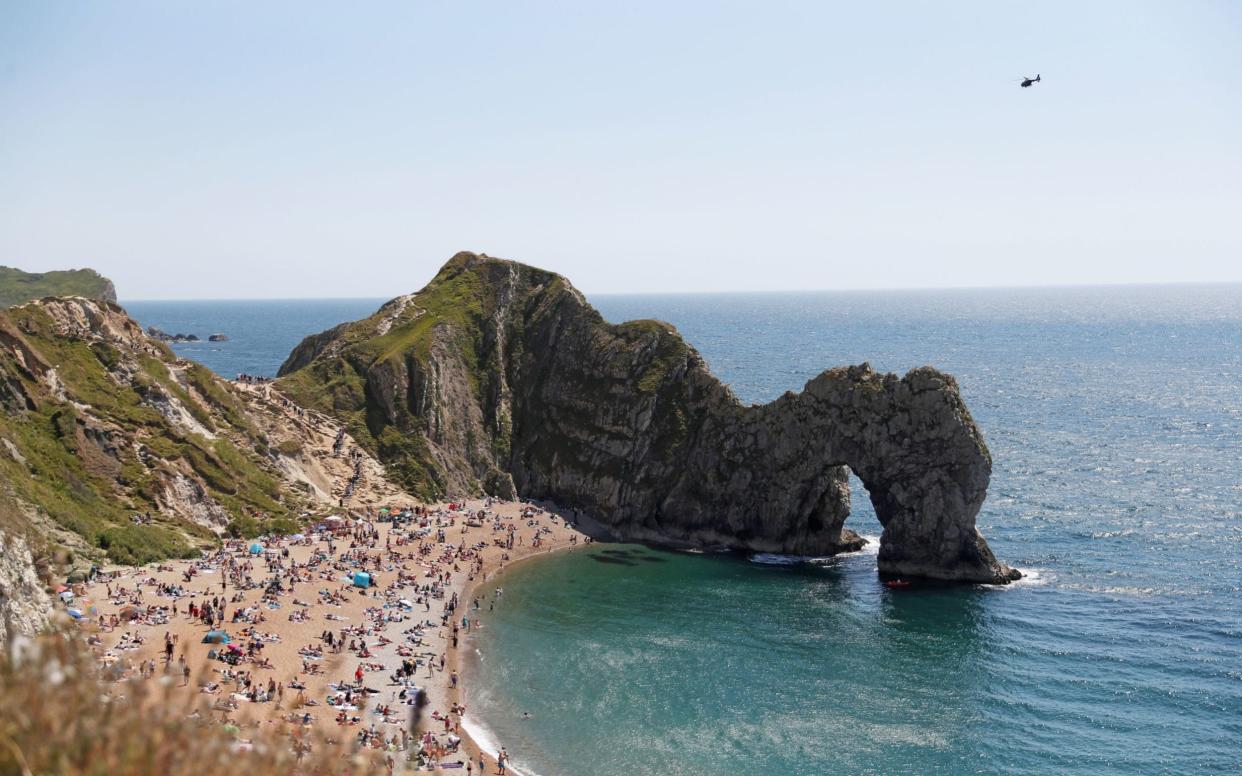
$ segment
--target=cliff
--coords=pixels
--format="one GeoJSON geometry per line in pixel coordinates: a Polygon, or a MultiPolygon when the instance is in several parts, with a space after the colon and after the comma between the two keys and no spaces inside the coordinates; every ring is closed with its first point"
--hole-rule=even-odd
{"type": "Polygon", "coordinates": [[[83,269],[34,273],[28,273],[15,268],[0,266],[0,307],[8,307],[47,297],[61,297],[78,296],[115,303],[117,299],[113,282],[91,269],[83,269]]]}
{"type": "Polygon", "coordinates": [[[198,548],[216,543],[220,534],[255,535],[261,531],[297,530],[294,516],[303,504],[282,487],[293,476],[273,437],[245,395],[198,364],[177,359],[165,345],[147,338],[138,325],[113,303],[76,297],[42,299],[0,313],[0,496],[18,506],[29,526],[28,535],[68,552],[66,559],[78,574],[92,562],[142,563],[162,558],[195,555],[198,548]]]}
{"type": "Polygon", "coordinates": [[[424,498],[481,492],[549,499],[598,517],[616,538],[682,546],[712,546],[821,556],[859,547],[863,541],[843,526],[849,511],[848,470],[863,480],[883,527],[878,563],[882,573],[1001,583],[1018,575],[996,559],[974,526],[990,477],[991,457],[951,377],[926,367],[901,377],[877,374],[866,365],[830,370],[766,406],[745,406],[709,372],[702,358],[670,325],[653,320],[609,325],[564,277],[530,266],[463,252],[452,258],[423,290],[391,301],[369,318],[306,339],[282,366],[279,386],[302,404],[342,418],[357,440],[384,460],[390,475],[424,498]]]}

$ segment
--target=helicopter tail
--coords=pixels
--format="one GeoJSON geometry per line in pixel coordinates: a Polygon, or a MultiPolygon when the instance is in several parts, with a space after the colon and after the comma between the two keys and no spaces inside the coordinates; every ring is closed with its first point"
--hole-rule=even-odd
{"type": "Polygon", "coordinates": [[[1036,78],[1034,80],[1035,82],[1039,82],[1041,81],[1041,77],[1040,74],[1037,74],[1036,78]]]}

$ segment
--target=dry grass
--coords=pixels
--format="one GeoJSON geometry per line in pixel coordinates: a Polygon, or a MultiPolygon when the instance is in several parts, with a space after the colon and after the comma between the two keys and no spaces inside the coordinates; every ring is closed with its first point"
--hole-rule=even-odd
{"type": "Polygon", "coordinates": [[[0,775],[42,776],[46,774],[206,776],[210,774],[387,774],[383,752],[351,752],[321,742],[294,737],[293,726],[258,728],[229,711],[233,732],[221,724],[224,712],[212,710],[194,694],[173,692],[181,678],[105,681],[75,633],[50,633],[34,641],[17,640],[0,660],[0,775]],[[294,748],[299,744],[311,747],[299,764],[294,748]]]}

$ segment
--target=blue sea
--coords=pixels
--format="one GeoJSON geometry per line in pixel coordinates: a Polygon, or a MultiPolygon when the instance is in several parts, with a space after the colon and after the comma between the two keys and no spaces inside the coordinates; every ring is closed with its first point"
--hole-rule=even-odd
{"type": "MultiPolygon", "coordinates": [[[[890,592],[876,581],[874,547],[828,560],[671,553],[634,546],[596,545],[518,565],[494,583],[506,591],[468,643],[469,718],[478,735],[506,745],[520,771],[530,774],[1059,774],[1242,773],[1242,285],[1046,289],[593,297],[608,320],[656,317],[675,324],[744,402],[767,402],[830,366],[866,361],[897,373],[928,363],[955,374],[994,456],[993,480],[978,523],[997,555],[1028,575],[1009,588],[923,586],[890,592]]],[[[380,299],[305,302],[131,303],[134,317],[169,331],[228,332],[231,342],[175,347],[223,374],[271,374],[301,336],[372,312],[380,299]]],[[[881,530],[856,478],[850,527],[875,538],[881,530]]]]}

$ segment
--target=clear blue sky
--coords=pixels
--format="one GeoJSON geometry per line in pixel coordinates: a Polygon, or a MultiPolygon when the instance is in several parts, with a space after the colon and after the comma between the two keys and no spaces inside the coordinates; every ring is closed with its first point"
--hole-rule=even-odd
{"type": "Polygon", "coordinates": [[[588,293],[1242,280],[1242,2],[752,2],[560,3],[404,0],[390,3],[5,1],[0,5],[0,262],[34,270],[90,265],[115,278],[122,298],[389,296],[417,288],[457,249],[476,250],[560,270],[588,293]],[[1016,79],[1040,72],[1044,83],[1020,90],[1016,79]]]}

